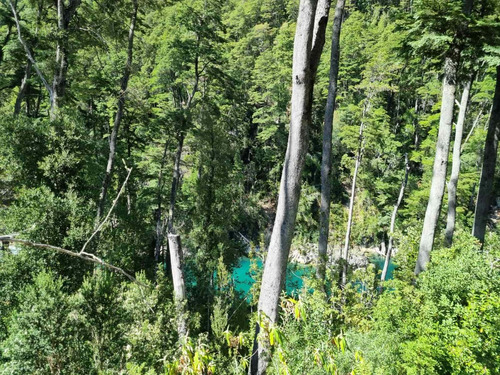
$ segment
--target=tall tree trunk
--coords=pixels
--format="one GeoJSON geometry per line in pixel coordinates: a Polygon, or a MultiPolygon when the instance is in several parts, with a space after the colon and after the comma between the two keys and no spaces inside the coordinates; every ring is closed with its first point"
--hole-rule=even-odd
{"type": "Polygon", "coordinates": [[[163,243],[163,235],[164,231],[162,217],[162,193],[164,184],[163,171],[166,162],[166,158],[168,147],[168,141],[165,141],[165,143],[161,161],[160,164],[160,169],[158,177],[157,203],[157,209],[155,213],[156,229],[156,235],[154,256],[157,267],[159,261],[162,243],[163,243]]]}
{"type": "Polygon", "coordinates": [[[496,81],[495,91],[492,110],[490,116],[487,134],[485,142],[483,162],[474,218],[474,221],[472,234],[482,243],[484,243],[486,228],[492,195],[493,184],[497,157],[498,143],[500,135],[500,64],[496,69],[497,74],[496,81]]]}
{"type": "Polygon", "coordinates": [[[456,202],[458,179],[459,180],[461,147],[465,120],[468,104],[471,86],[474,79],[474,73],[466,83],[463,90],[455,132],[452,161],[452,167],[450,179],[448,185],[448,202],[447,223],[445,233],[445,244],[449,247],[452,243],[455,226],[457,200],[456,202]]]}
{"type": "Polygon", "coordinates": [[[359,143],[356,158],[355,166],[352,183],[350,198],[348,217],[344,246],[342,257],[342,265],[341,280],[340,285],[342,289],[347,283],[348,263],[348,255],[350,243],[350,238],[352,226],[353,210],[354,206],[355,196],[357,177],[362,158],[363,150],[363,142],[364,118],[366,114],[368,109],[369,103],[365,103],[359,133],[359,143]]]}
{"type": "Polygon", "coordinates": [[[430,258],[430,254],[432,250],[436,228],[439,217],[445,185],[452,124],[454,106],[457,75],[457,69],[460,55],[460,51],[456,48],[452,48],[445,60],[444,73],[440,119],[435,158],[431,183],[430,194],[425,216],[415,271],[416,275],[425,270],[430,258]]]}
{"type": "Polygon", "coordinates": [[[109,141],[109,150],[107,166],[103,180],[98,206],[96,218],[96,225],[99,225],[99,222],[105,207],[106,199],[113,170],[119,129],[123,115],[125,104],[125,98],[129,79],[131,72],[133,53],[133,41],[138,8],[138,0],[134,0],[133,5],[134,7],[130,23],[128,38],[127,60],[121,82],[121,84],[117,106],[117,110],[112,130],[109,141]]]}
{"type": "Polygon", "coordinates": [[[395,222],[398,210],[402,201],[404,196],[404,192],[407,184],[410,167],[409,164],[408,156],[406,153],[405,158],[405,175],[401,184],[399,195],[391,216],[390,231],[387,250],[384,264],[381,277],[381,281],[385,281],[387,274],[389,264],[392,253],[393,245],[393,238],[395,227],[395,222]]]}
{"type": "Polygon", "coordinates": [[[175,214],[175,202],[180,180],[180,166],[185,135],[181,132],[178,138],[178,145],[174,161],[173,175],[170,196],[169,211],[167,221],[167,235],[169,247],[170,259],[175,302],[177,311],[177,326],[179,337],[184,338],[187,336],[187,320],[185,307],[186,299],[186,291],[183,267],[183,257],[180,234],[176,233],[174,225],[175,214]]]}
{"type": "Polygon", "coordinates": [[[268,333],[268,324],[274,324],[277,320],[280,294],[282,290],[285,280],[288,257],[293,235],[300,194],[301,177],[308,146],[308,131],[311,123],[312,97],[315,74],[321,53],[326,25],[325,19],[328,15],[329,1],[321,0],[317,6],[317,0],[300,0],[299,10],[294,43],[292,79],[291,117],[288,144],[282,172],[278,202],[275,220],[264,268],[258,306],[259,313],[262,318],[262,326],[257,325],[253,351],[250,366],[250,374],[265,374],[269,360],[268,333]],[[264,336],[263,340],[257,340],[257,335],[260,330],[264,336]],[[319,25],[314,36],[315,23],[319,25]]]}
{"type": "Polygon", "coordinates": [[[187,335],[187,319],[185,307],[186,299],[186,292],[183,268],[183,256],[180,235],[168,232],[168,239],[170,254],[170,258],[175,302],[177,313],[177,329],[179,337],[183,340],[187,335]]]}
{"type": "Polygon", "coordinates": [[[329,84],[327,101],[325,109],[322,152],[321,173],[321,196],[318,251],[318,266],[316,272],[317,278],[324,281],[326,266],[329,231],[330,208],[331,198],[331,176],[332,154],[332,133],[334,112],[336,100],[339,65],[340,45],[340,36],[345,0],[337,0],[334,17],[331,48],[330,69],[329,84]]]}
{"type": "Polygon", "coordinates": [[[58,107],[58,101],[63,97],[66,86],[66,75],[68,67],[68,30],[71,20],[77,9],[81,5],[81,0],[70,0],[68,6],[64,6],[64,0],[57,0],[57,20],[58,34],[56,52],[56,62],[57,68],[54,74],[52,86],[53,94],[53,103],[51,107],[51,116],[55,119],[58,107]]]}
{"type": "Polygon", "coordinates": [[[28,81],[31,75],[32,62],[29,59],[26,65],[24,77],[23,77],[16,100],[15,104],[14,115],[18,115],[19,114],[21,110],[21,106],[25,96],[27,89],[28,85],[28,81]]]}

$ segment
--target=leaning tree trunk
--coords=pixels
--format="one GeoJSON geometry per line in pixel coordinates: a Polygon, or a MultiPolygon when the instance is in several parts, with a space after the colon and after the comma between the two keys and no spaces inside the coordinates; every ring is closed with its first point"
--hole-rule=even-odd
{"type": "Polygon", "coordinates": [[[26,65],[24,77],[23,77],[16,100],[15,104],[14,115],[18,115],[19,114],[21,110],[21,106],[27,91],[28,85],[28,81],[30,77],[31,73],[32,63],[29,59],[26,65]]]}
{"type": "Polygon", "coordinates": [[[322,156],[321,169],[321,196],[318,251],[318,266],[316,272],[318,279],[324,281],[325,276],[329,231],[330,208],[331,198],[331,187],[332,143],[332,133],[334,112],[336,100],[339,65],[340,46],[340,36],[345,0],[337,0],[333,25],[330,65],[330,72],[328,94],[325,110],[323,134],[322,156]]]}
{"type": "Polygon", "coordinates": [[[456,211],[457,201],[456,203],[458,181],[459,177],[460,167],[461,159],[460,161],[461,148],[465,118],[467,110],[471,86],[475,75],[472,75],[465,85],[462,95],[458,117],[455,130],[455,134],[453,150],[451,175],[448,185],[448,202],[447,223],[445,233],[445,243],[447,247],[451,246],[455,229],[456,211]]]}
{"type": "Polygon", "coordinates": [[[40,80],[47,91],[49,96],[50,108],[50,113],[52,113],[54,101],[54,93],[52,88],[47,81],[45,77],[39,68],[32,54],[28,45],[22,36],[21,32],[21,28],[16,9],[14,5],[11,0],[8,1],[9,5],[11,9],[16,26],[18,39],[25,51],[26,55],[32,66],[35,70],[40,80]]]}
{"type": "Polygon", "coordinates": [[[138,0],[133,0],[134,7],[131,19],[128,37],[128,44],[127,59],[122,79],[117,105],[117,110],[112,130],[109,141],[109,150],[107,166],[103,180],[98,206],[96,218],[96,225],[99,225],[100,219],[104,210],[108,191],[114,165],[118,135],[119,130],[124,111],[125,103],[125,98],[131,71],[133,52],[133,41],[138,8],[138,0]]]}
{"type": "Polygon", "coordinates": [[[489,121],[487,134],[485,142],[483,162],[475,212],[473,228],[472,234],[482,243],[484,243],[487,222],[492,194],[496,163],[497,157],[498,143],[500,135],[500,64],[496,69],[497,74],[495,92],[493,101],[493,105],[489,121]]]}
{"type": "Polygon", "coordinates": [[[311,123],[312,99],[314,80],[323,45],[329,7],[329,0],[320,0],[318,6],[316,0],[300,0],[294,44],[292,76],[292,90],[289,138],[282,172],[278,202],[275,220],[264,268],[258,306],[258,310],[261,317],[261,323],[256,325],[256,333],[249,370],[250,374],[265,374],[270,358],[268,329],[270,324],[277,323],[280,294],[284,286],[288,257],[293,235],[300,194],[301,177],[308,146],[308,131],[311,123]],[[262,332],[262,339],[258,339],[258,331],[262,332]]]}
{"type": "Polygon", "coordinates": [[[388,247],[386,253],[385,260],[381,276],[381,281],[385,281],[387,274],[393,247],[393,238],[395,227],[395,222],[397,213],[402,201],[404,196],[404,192],[407,184],[410,167],[409,166],[408,155],[405,155],[405,175],[402,182],[398,198],[393,210],[391,217],[390,227],[390,231],[388,243],[388,247]]]}
{"type": "Polygon", "coordinates": [[[429,199],[425,215],[418,256],[415,271],[416,275],[425,270],[430,258],[430,254],[432,250],[436,228],[439,217],[446,180],[446,176],[452,124],[454,106],[457,75],[457,69],[460,53],[457,48],[452,48],[445,61],[440,119],[435,158],[434,162],[429,199]]]}
{"type": "MultiPolygon", "coordinates": [[[[343,289],[347,282],[348,264],[348,255],[350,243],[350,238],[352,226],[353,213],[355,197],[357,177],[362,158],[363,150],[363,140],[364,120],[363,118],[360,125],[359,136],[359,144],[357,152],[355,166],[352,183],[350,198],[348,217],[344,246],[342,257],[342,265],[341,280],[340,285],[343,289]]],[[[367,106],[370,104],[366,104],[363,113],[363,117],[365,116],[367,111],[367,106]]]]}

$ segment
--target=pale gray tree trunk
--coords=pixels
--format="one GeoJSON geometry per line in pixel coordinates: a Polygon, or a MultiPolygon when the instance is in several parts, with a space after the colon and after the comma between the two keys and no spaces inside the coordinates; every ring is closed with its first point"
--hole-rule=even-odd
{"type": "Polygon", "coordinates": [[[474,79],[474,75],[465,83],[460,104],[459,113],[455,129],[455,134],[452,161],[452,168],[450,178],[448,185],[448,202],[447,223],[445,233],[445,242],[446,246],[451,246],[455,227],[457,199],[457,190],[460,168],[460,161],[461,148],[465,118],[467,110],[471,86],[474,79]]]}
{"type": "Polygon", "coordinates": [[[25,72],[23,79],[19,88],[19,91],[16,99],[14,111],[14,115],[18,115],[20,113],[21,109],[22,101],[23,101],[26,94],[29,79],[31,74],[32,63],[29,59],[26,65],[25,72]]]}
{"type": "Polygon", "coordinates": [[[324,280],[325,276],[329,231],[329,226],[331,195],[331,176],[332,154],[332,133],[334,112],[336,100],[339,65],[340,45],[340,36],[345,0],[337,0],[334,17],[331,48],[330,69],[328,95],[325,110],[322,147],[321,178],[321,193],[320,214],[319,231],[318,254],[318,264],[316,274],[318,279],[324,280]]]}
{"type": "Polygon", "coordinates": [[[176,233],[174,224],[175,216],[175,205],[177,193],[180,181],[180,168],[184,139],[184,134],[180,133],[178,139],[178,147],[175,155],[173,172],[168,215],[167,220],[167,235],[169,247],[170,258],[174,295],[177,314],[177,326],[179,337],[183,339],[187,336],[187,319],[185,307],[186,299],[186,291],[183,267],[183,257],[180,234],[176,233]]]}
{"type": "Polygon", "coordinates": [[[392,254],[393,248],[393,239],[395,228],[395,223],[398,210],[402,202],[404,196],[404,192],[407,184],[409,173],[410,168],[408,159],[408,155],[406,153],[405,158],[405,175],[401,184],[398,198],[393,210],[391,217],[389,238],[388,243],[387,251],[385,256],[385,260],[381,276],[381,281],[385,281],[387,274],[388,268],[392,254]]]}
{"type": "Polygon", "coordinates": [[[324,36],[330,1],[322,0],[300,0],[294,44],[292,76],[292,91],[289,138],[282,172],[278,202],[275,220],[263,272],[258,307],[262,325],[257,324],[253,351],[249,370],[250,374],[265,374],[270,356],[268,330],[270,325],[277,323],[280,294],[284,286],[288,257],[293,235],[300,194],[301,177],[308,146],[308,133],[311,121],[313,85],[316,71],[324,42],[324,36]],[[258,340],[257,335],[260,330],[263,338],[258,340]]]}
{"type": "Polygon", "coordinates": [[[163,206],[162,208],[163,198],[162,200],[163,194],[162,195],[164,183],[163,171],[166,161],[167,152],[168,148],[168,140],[165,143],[161,161],[160,164],[160,169],[158,177],[157,203],[157,208],[155,213],[156,229],[156,236],[154,258],[155,256],[156,268],[159,261],[161,249],[163,243],[164,233],[162,214],[163,206]]]}
{"type": "Polygon", "coordinates": [[[138,0],[134,0],[133,3],[134,8],[131,18],[128,39],[127,60],[121,82],[120,90],[117,105],[117,110],[111,134],[109,138],[109,149],[108,160],[99,198],[96,220],[96,224],[97,226],[104,211],[108,190],[111,180],[116,152],[117,142],[119,130],[124,111],[126,94],[132,66],[134,33],[135,29],[138,7],[138,0]]]}
{"type": "Polygon", "coordinates": [[[484,243],[487,222],[490,208],[490,204],[492,196],[493,184],[497,157],[498,143],[500,135],[500,65],[496,69],[497,74],[495,92],[493,100],[493,105],[489,121],[487,134],[485,142],[483,162],[476,205],[472,234],[482,243],[484,243]]]}
{"type": "Polygon", "coordinates": [[[352,183],[351,190],[347,225],[343,251],[342,256],[342,263],[341,280],[340,285],[342,289],[347,283],[348,263],[350,240],[352,225],[353,213],[355,198],[357,177],[363,154],[363,145],[364,143],[363,138],[364,122],[364,118],[368,110],[369,102],[365,102],[362,118],[359,130],[359,143],[356,157],[355,166],[352,183]]]}
{"type": "MultiPolygon", "coordinates": [[[[469,132],[467,136],[463,142],[461,146],[460,152],[462,153],[464,149],[464,148],[474,131],[476,127],[481,119],[482,115],[483,115],[484,105],[480,108],[480,109],[477,115],[469,132]]],[[[491,109],[490,107],[490,112],[488,113],[491,113],[491,109]]]]}
{"type": "Polygon", "coordinates": [[[430,194],[424,220],[417,261],[415,271],[416,275],[425,270],[427,265],[430,260],[430,256],[433,246],[436,228],[439,217],[446,180],[446,176],[452,124],[454,107],[458,64],[460,53],[456,48],[451,50],[451,54],[447,56],[445,60],[441,107],[439,128],[431,183],[430,194]]]}
{"type": "Polygon", "coordinates": [[[180,235],[172,233],[168,233],[168,238],[172,276],[174,291],[174,296],[177,313],[177,329],[179,337],[184,340],[188,333],[187,330],[187,319],[185,307],[186,299],[186,292],[183,268],[183,256],[180,235]]]}

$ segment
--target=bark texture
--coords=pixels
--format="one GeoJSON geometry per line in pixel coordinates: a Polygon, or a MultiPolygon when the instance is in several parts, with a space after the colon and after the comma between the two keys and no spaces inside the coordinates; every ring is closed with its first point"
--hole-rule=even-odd
{"type": "Polygon", "coordinates": [[[111,180],[116,152],[117,142],[119,130],[125,107],[125,98],[131,72],[133,53],[133,48],[134,34],[138,8],[138,0],[134,0],[133,4],[134,7],[130,23],[128,38],[128,42],[127,59],[123,75],[121,81],[119,96],[117,104],[117,110],[111,134],[109,140],[109,149],[108,160],[100,194],[96,218],[96,223],[98,223],[104,211],[108,191],[111,180]]]}
{"type": "Polygon", "coordinates": [[[53,79],[52,88],[53,94],[51,106],[51,116],[55,118],[58,106],[58,101],[63,97],[66,86],[66,75],[68,67],[68,30],[70,22],[81,3],[81,0],[70,0],[66,7],[63,0],[57,0],[57,18],[58,34],[56,52],[56,65],[57,67],[53,79]]]}
{"type": "Polygon", "coordinates": [[[19,114],[21,110],[21,106],[27,91],[28,85],[28,81],[31,75],[32,62],[29,59],[26,65],[25,72],[23,79],[19,88],[19,91],[16,99],[14,111],[14,115],[18,115],[19,114]]]}
{"type": "Polygon", "coordinates": [[[324,42],[324,36],[326,25],[325,19],[328,15],[329,1],[300,0],[294,44],[292,75],[291,119],[287,149],[281,177],[279,196],[275,220],[264,268],[258,306],[261,317],[262,325],[256,329],[256,334],[260,331],[262,336],[260,340],[256,337],[249,370],[250,374],[265,374],[269,360],[268,343],[268,327],[277,321],[280,294],[284,286],[288,257],[293,235],[300,194],[301,177],[308,146],[308,131],[311,123],[312,95],[315,75],[324,42]]]}
{"type": "Polygon", "coordinates": [[[426,210],[415,271],[416,276],[425,270],[427,265],[430,260],[430,256],[433,246],[436,228],[439,217],[446,180],[447,167],[454,107],[457,75],[457,69],[460,53],[457,49],[452,49],[451,53],[446,57],[445,61],[440,118],[438,137],[436,147],[436,153],[434,161],[429,200],[426,210]]]}
{"type": "Polygon", "coordinates": [[[456,123],[454,143],[453,147],[452,168],[450,178],[448,185],[448,202],[447,223],[445,233],[445,244],[450,247],[452,243],[455,227],[457,199],[457,190],[460,168],[460,161],[461,147],[466,113],[469,99],[470,91],[474,77],[474,74],[466,83],[464,87],[460,104],[458,119],[456,123]]]}
{"type": "Polygon", "coordinates": [[[473,229],[472,234],[482,243],[484,243],[487,222],[493,190],[493,183],[497,158],[498,144],[500,133],[500,65],[496,69],[497,74],[495,91],[492,110],[490,116],[484,150],[484,154],[480,181],[475,211],[473,229]]]}
{"type": "Polygon", "coordinates": [[[381,276],[381,282],[386,280],[388,268],[392,254],[393,246],[393,236],[395,228],[395,222],[398,210],[402,202],[404,195],[405,189],[407,184],[410,168],[407,154],[405,157],[405,175],[401,184],[399,195],[391,216],[390,229],[388,244],[385,259],[384,265],[381,276]]]}
{"type": "Polygon", "coordinates": [[[344,8],[345,0],[338,0],[336,5],[333,23],[330,64],[329,87],[324,120],[322,152],[321,173],[321,192],[320,215],[319,229],[318,258],[319,261],[316,273],[318,279],[324,280],[325,276],[329,231],[330,206],[331,202],[331,176],[332,154],[332,135],[333,121],[336,99],[338,85],[337,84],[339,68],[340,46],[340,35],[344,8]]]}
{"type": "Polygon", "coordinates": [[[168,233],[168,240],[170,252],[170,258],[175,301],[177,313],[177,328],[179,337],[184,338],[187,336],[187,327],[185,306],[186,298],[186,292],[184,275],[183,270],[183,255],[180,237],[178,234],[168,233]]]}

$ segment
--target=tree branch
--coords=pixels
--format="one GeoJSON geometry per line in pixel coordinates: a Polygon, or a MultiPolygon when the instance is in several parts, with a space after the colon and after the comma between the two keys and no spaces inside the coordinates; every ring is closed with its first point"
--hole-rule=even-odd
{"type": "Polygon", "coordinates": [[[123,162],[128,173],[125,180],[122,185],[116,197],[113,202],[111,207],[106,216],[102,221],[83,246],[80,252],[82,254],[90,242],[102,229],[105,223],[106,223],[115,207],[117,203],[119,198],[123,192],[128,181],[131,173],[132,172],[132,168],[128,168],[126,165],[124,159],[123,162]]]}
{"type": "Polygon", "coordinates": [[[92,254],[81,251],[77,253],[60,247],[46,244],[33,242],[28,240],[18,239],[14,237],[16,235],[6,235],[4,236],[0,236],[0,241],[19,243],[33,247],[46,249],[51,250],[74,257],[78,258],[94,263],[99,264],[115,272],[119,273],[123,275],[133,282],[144,287],[148,286],[140,282],[135,278],[121,268],[118,267],[104,261],[100,258],[92,254]]]}
{"type": "Polygon", "coordinates": [[[38,66],[26,43],[22,37],[21,32],[21,28],[16,10],[11,0],[9,0],[9,4],[16,24],[18,38],[25,51],[28,58],[31,62],[37,74],[47,90],[49,94],[51,105],[53,101],[53,91],[51,87],[48,83],[43,74],[38,67],[38,66]]]}

